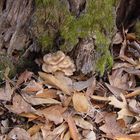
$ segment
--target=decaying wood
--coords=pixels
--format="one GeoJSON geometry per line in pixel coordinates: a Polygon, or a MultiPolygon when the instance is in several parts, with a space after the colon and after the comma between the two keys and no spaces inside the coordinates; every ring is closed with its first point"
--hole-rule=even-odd
{"type": "Polygon", "coordinates": [[[77,71],[81,71],[83,74],[87,74],[91,72],[95,72],[95,64],[96,60],[95,57],[95,52],[94,39],[92,38],[88,38],[86,39],[80,39],[78,44],[77,45],[73,50],[72,53],[72,57],[74,58],[77,69],[77,71]]]}
{"type": "Polygon", "coordinates": [[[2,0],[0,3],[0,24],[0,50],[1,52],[4,48],[6,50],[8,55],[12,55],[13,51],[16,50],[22,50],[29,46],[30,42],[30,39],[29,26],[31,18],[34,8],[34,0],[16,0],[18,1],[12,0],[2,0]]]}

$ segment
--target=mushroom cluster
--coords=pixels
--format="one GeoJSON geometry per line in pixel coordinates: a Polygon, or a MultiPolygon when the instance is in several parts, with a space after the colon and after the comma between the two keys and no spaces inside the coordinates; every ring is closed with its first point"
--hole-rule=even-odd
{"type": "Polygon", "coordinates": [[[62,72],[66,75],[68,76],[72,75],[75,70],[75,66],[73,62],[70,58],[70,57],[65,55],[62,51],[57,51],[56,53],[52,53],[46,54],[43,58],[44,64],[43,62],[42,69],[43,71],[49,73],[53,73],[57,71],[61,71],[62,72]]]}

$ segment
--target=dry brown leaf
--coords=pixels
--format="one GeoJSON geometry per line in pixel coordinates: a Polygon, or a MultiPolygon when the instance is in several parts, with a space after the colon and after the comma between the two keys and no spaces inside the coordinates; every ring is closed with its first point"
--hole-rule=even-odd
{"type": "Polygon", "coordinates": [[[51,106],[46,108],[42,110],[38,110],[37,113],[42,114],[44,117],[45,115],[46,120],[48,120],[52,121],[57,125],[63,122],[63,118],[62,113],[64,113],[64,111],[68,108],[65,107],[64,109],[62,106],[58,105],[53,105],[55,106],[51,106]]]}
{"type": "Polygon", "coordinates": [[[53,99],[58,97],[57,94],[57,90],[53,89],[43,89],[43,91],[36,94],[36,97],[41,98],[47,98],[45,99],[52,98],[53,99]]]}
{"type": "Polygon", "coordinates": [[[45,80],[46,83],[54,86],[60,89],[61,90],[66,94],[70,95],[71,91],[67,84],[62,82],[62,81],[59,80],[54,76],[50,74],[42,73],[44,72],[39,72],[40,77],[45,80]]]}
{"type": "Polygon", "coordinates": [[[78,116],[74,116],[73,118],[77,126],[82,127],[80,128],[86,129],[93,130],[93,125],[89,122],[84,120],[82,117],[78,116]]]}
{"type": "Polygon", "coordinates": [[[120,98],[120,94],[122,94],[126,93],[126,91],[122,89],[115,87],[106,83],[105,84],[110,91],[112,92],[115,97],[119,99],[120,98]]]}
{"type": "Polygon", "coordinates": [[[31,138],[31,140],[43,140],[42,134],[39,132],[35,133],[31,138]]]}
{"type": "Polygon", "coordinates": [[[63,140],[70,140],[70,132],[68,130],[64,136],[63,140]]]}
{"type": "Polygon", "coordinates": [[[118,112],[118,119],[122,119],[126,116],[134,116],[134,114],[133,113],[129,111],[127,103],[125,98],[123,94],[120,94],[120,96],[122,100],[123,101],[119,101],[115,96],[111,96],[107,98],[111,101],[110,102],[109,104],[113,105],[114,107],[122,109],[118,112]]]}
{"type": "Polygon", "coordinates": [[[137,114],[140,114],[140,102],[138,102],[134,99],[130,99],[132,100],[129,100],[128,106],[131,111],[137,114]]]}
{"type": "Polygon", "coordinates": [[[113,139],[115,140],[140,140],[140,136],[118,136],[113,139]]]}
{"type": "Polygon", "coordinates": [[[71,137],[73,140],[80,140],[79,137],[78,131],[75,123],[73,118],[70,116],[69,115],[67,120],[68,124],[71,137]]]}
{"type": "Polygon", "coordinates": [[[73,95],[72,99],[74,108],[75,110],[82,113],[87,112],[88,112],[90,106],[87,98],[84,94],[84,93],[79,92],[75,92],[73,95]]]}
{"type": "Polygon", "coordinates": [[[112,73],[113,74],[108,76],[110,84],[111,85],[118,88],[122,89],[126,90],[124,89],[129,89],[130,88],[129,84],[128,80],[129,82],[129,77],[128,73],[125,73],[124,75],[123,70],[121,67],[121,69],[117,69],[112,72],[112,73]]]}
{"type": "Polygon", "coordinates": [[[19,113],[21,114],[17,114],[23,117],[25,117],[29,119],[30,121],[33,120],[37,119],[39,116],[35,114],[31,113],[19,113]]]}
{"type": "Polygon", "coordinates": [[[12,100],[13,105],[6,105],[6,108],[8,108],[8,110],[14,113],[18,114],[23,113],[34,112],[35,110],[32,106],[23,99],[20,95],[16,94],[13,98],[13,102],[12,100]]]}
{"type": "Polygon", "coordinates": [[[32,127],[27,130],[27,131],[30,135],[30,136],[34,135],[38,132],[40,131],[42,124],[37,124],[39,125],[33,125],[32,127]]]}
{"type": "Polygon", "coordinates": [[[108,113],[105,117],[105,124],[98,128],[101,130],[105,133],[106,133],[107,136],[113,138],[116,136],[121,135],[123,135],[123,129],[121,125],[120,127],[120,123],[119,125],[118,121],[116,121],[116,115],[111,113],[108,113]]]}
{"type": "Polygon", "coordinates": [[[28,132],[25,130],[21,128],[15,127],[17,128],[12,129],[9,133],[8,136],[8,140],[14,139],[21,140],[30,140],[31,138],[28,132]]]}
{"type": "Polygon", "coordinates": [[[91,77],[91,78],[85,81],[81,81],[75,82],[73,84],[73,88],[77,91],[81,91],[85,89],[90,86],[94,79],[94,77],[91,77]]]}
{"type": "Polygon", "coordinates": [[[6,80],[6,84],[5,88],[0,88],[0,100],[10,101],[11,99],[12,93],[13,95],[13,90],[10,85],[8,80],[6,80]]]}
{"type": "Polygon", "coordinates": [[[38,83],[34,80],[33,80],[29,82],[27,86],[23,89],[22,90],[27,93],[32,93],[37,92],[43,90],[43,87],[41,83],[38,83]]]}
{"type": "Polygon", "coordinates": [[[96,140],[96,135],[94,131],[88,130],[84,130],[82,134],[84,136],[85,140],[96,140]]]}
{"type": "Polygon", "coordinates": [[[22,94],[23,98],[29,103],[33,105],[37,105],[46,104],[62,104],[60,102],[54,99],[50,98],[44,99],[46,98],[40,98],[30,95],[26,94],[22,94]]]}
{"type": "Polygon", "coordinates": [[[18,78],[16,86],[17,84],[17,86],[23,83],[23,82],[27,82],[25,81],[30,80],[33,74],[32,72],[25,70],[27,71],[23,72],[18,78]]]}
{"type": "Polygon", "coordinates": [[[45,124],[41,129],[43,137],[43,140],[56,140],[54,139],[59,138],[59,136],[63,133],[65,133],[68,128],[68,125],[66,123],[62,123],[62,124],[55,128],[51,131],[49,126],[47,125],[49,124],[45,124]]]}

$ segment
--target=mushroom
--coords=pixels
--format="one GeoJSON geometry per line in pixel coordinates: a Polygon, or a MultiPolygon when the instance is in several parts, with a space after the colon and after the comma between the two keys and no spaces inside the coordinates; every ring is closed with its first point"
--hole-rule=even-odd
{"type": "Polygon", "coordinates": [[[47,64],[50,64],[50,61],[52,65],[56,65],[64,59],[65,55],[62,51],[57,51],[57,52],[52,54],[50,53],[51,54],[47,54],[43,57],[43,61],[47,64]]]}
{"type": "Polygon", "coordinates": [[[46,54],[43,58],[44,62],[42,66],[42,70],[45,72],[50,73],[55,73],[56,71],[60,71],[64,73],[64,74],[68,76],[72,75],[75,70],[75,66],[73,62],[70,58],[69,56],[65,56],[65,55],[62,51],[58,51],[58,52],[51,54],[46,54]]]}
{"type": "Polygon", "coordinates": [[[48,65],[44,63],[42,66],[42,70],[45,72],[49,73],[53,73],[57,71],[58,70],[58,66],[56,65],[48,65]]]}

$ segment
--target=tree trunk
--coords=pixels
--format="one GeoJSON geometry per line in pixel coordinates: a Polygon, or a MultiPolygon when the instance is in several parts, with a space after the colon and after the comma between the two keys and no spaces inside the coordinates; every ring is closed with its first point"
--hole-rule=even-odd
{"type": "Polygon", "coordinates": [[[0,3],[0,51],[6,52],[9,56],[12,56],[15,50],[22,50],[28,47],[29,46],[31,37],[29,32],[31,17],[33,13],[34,7],[34,0],[1,0],[0,3]]]}

